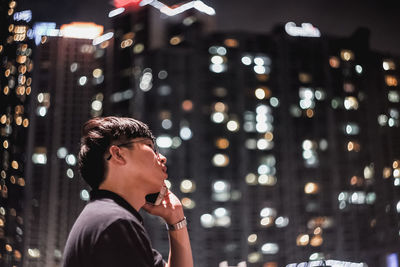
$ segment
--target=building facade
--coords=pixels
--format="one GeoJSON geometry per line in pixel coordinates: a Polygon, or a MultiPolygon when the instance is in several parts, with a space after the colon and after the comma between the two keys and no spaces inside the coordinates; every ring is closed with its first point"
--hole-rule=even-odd
{"type": "Polygon", "coordinates": [[[31,11],[22,11],[18,12],[17,1],[8,1],[1,0],[0,5],[0,129],[0,254],[0,265],[5,267],[12,266],[22,266],[23,252],[23,244],[25,237],[25,228],[26,224],[25,217],[24,199],[26,180],[27,159],[29,156],[26,151],[28,131],[30,127],[29,110],[29,105],[31,92],[33,64],[32,59],[32,44],[27,38],[27,33],[30,28],[31,11]]]}
{"type": "Polygon", "coordinates": [[[104,98],[104,52],[101,48],[97,49],[92,45],[93,39],[102,33],[104,27],[90,23],[73,23],[61,26],[59,30],[52,27],[51,31],[39,27],[48,27],[52,23],[42,23],[34,26],[36,33],[42,33],[38,38],[40,44],[36,47],[34,60],[36,67],[34,74],[36,80],[33,84],[33,99],[30,117],[32,127],[29,136],[28,152],[30,156],[27,163],[29,181],[26,194],[26,206],[25,253],[24,266],[61,266],[62,253],[69,231],[80,212],[89,198],[88,189],[82,179],[78,179],[77,158],[82,124],[90,118],[102,114],[102,102],[104,98]]]}
{"type": "MultiPolygon", "coordinates": [[[[369,50],[368,30],[360,29],[348,37],[321,36],[320,31],[307,22],[298,27],[293,23],[278,27],[271,34],[230,33],[210,33],[204,30],[206,22],[201,11],[192,8],[176,15],[166,17],[154,5],[124,9],[112,17],[115,35],[113,53],[115,70],[113,92],[121,95],[129,91],[128,97],[110,107],[105,113],[133,116],[147,122],[158,137],[157,144],[168,159],[170,187],[181,198],[191,223],[189,227],[196,266],[217,266],[226,259],[232,265],[246,259],[249,266],[284,266],[288,263],[323,257],[358,262],[365,261],[371,266],[386,264],[386,257],[399,250],[399,149],[397,145],[399,100],[398,79],[398,58],[369,50]],[[156,25],[164,31],[155,39],[151,29],[156,25]],[[156,11],[157,20],[152,20],[156,11]]],[[[157,219],[148,218],[154,246],[167,255],[167,236],[157,219]]]]}

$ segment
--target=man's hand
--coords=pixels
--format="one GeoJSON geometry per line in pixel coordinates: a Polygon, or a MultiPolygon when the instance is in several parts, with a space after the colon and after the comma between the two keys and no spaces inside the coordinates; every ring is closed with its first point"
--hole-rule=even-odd
{"type": "MultiPolygon", "coordinates": [[[[174,231],[169,231],[170,246],[170,250],[168,262],[166,267],[193,267],[193,261],[190,242],[187,227],[174,231]]],[[[183,208],[181,203],[179,199],[171,192],[168,189],[161,204],[156,206],[146,203],[143,207],[146,211],[153,215],[159,216],[163,218],[166,222],[166,223],[171,225],[180,222],[184,217],[183,208]]]]}
{"type": "Polygon", "coordinates": [[[161,204],[156,206],[146,203],[143,207],[147,212],[153,215],[159,216],[163,218],[168,224],[174,224],[180,221],[184,218],[183,208],[181,203],[180,200],[170,191],[168,189],[161,204]]]}

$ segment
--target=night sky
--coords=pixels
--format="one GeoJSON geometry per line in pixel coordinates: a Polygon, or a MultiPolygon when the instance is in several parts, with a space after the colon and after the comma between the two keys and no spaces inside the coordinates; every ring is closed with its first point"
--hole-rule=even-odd
{"type": "MultiPolygon", "coordinates": [[[[247,0],[243,1],[237,0],[202,0],[207,4],[213,7],[216,11],[217,30],[226,31],[247,31],[263,33],[270,33],[275,25],[279,23],[283,24],[289,21],[293,21],[298,25],[303,22],[308,22],[319,28],[322,34],[348,37],[359,27],[366,27],[371,30],[370,43],[372,48],[379,51],[400,56],[400,4],[393,0],[302,0],[247,0]]],[[[19,0],[19,10],[32,9],[35,21],[54,21],[60,24],[75,21],[92,21],[104,25],[108,30],[108,12],[113,9],[111,1],[107,0],[19,0]]],[[[169,4],[182,2],[177,0],[160,0],[169,4]]]]}

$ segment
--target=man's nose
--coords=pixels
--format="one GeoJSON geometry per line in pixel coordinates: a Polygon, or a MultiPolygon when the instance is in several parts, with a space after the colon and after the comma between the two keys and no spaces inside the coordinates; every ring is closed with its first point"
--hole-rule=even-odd
{"type": "Polygon", "coordinates": [[[162,163],[166,164],[167,160],[167,159],[163,154],[159,153],[158,154],[159,159],[162,163]]]}

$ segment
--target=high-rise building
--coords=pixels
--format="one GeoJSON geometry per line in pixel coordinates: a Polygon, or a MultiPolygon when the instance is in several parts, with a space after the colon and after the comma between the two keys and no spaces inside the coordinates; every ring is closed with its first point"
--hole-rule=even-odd
{"type": "MultiPolygon", "coordinates": [[[[372,51],[369,47],[368,32],[362,28],[349,37],[322,36],[319,30],[307,22],[298,27],[292,21],[268,34],[234,33],[204,33],[200,10],[192,8],[165,19],[156,5],[139,6],[138,1],[132,1],[138,5],[133,9],[120,6],[110,14],[114,27],[114,74],[115,84],[110,106],[106,113],[133,116],[148,123],[157,136],[157,144],[168,159],[171,189],[180,197],[188,215],[190,232],[196,266],[217,266],[226,259],[232,265],[246,259],[249,266],[283,266],[288,263],[316,259],[323,257],[358,262],[363,261],[372,266],[381,266],[399,250],[400,179],[399,166],[400,151],[396,137],[399,133],[399,115],[398,58],[372,51]],[[149,29],[162,28],[162,33],[155,40],[149,29]],[[156,25],[151,18],[159,16],[156,25]]],[[[154,246],[166,255],[167,251],[167,236],[157,221],[148,217],[154,246]]]]}
{"type": "Polygon", "coordinates": [[[30,114],[31,128],[29,135],[29,141],[27,163],[28,172],[27,177],[26,207],[27,211],[25,233],[25,253],[24,266],[60,266],[64,246],[70,229],[89,197],[84,181],[78,178],[77,159],[82,124],[90,118],[102,114],[102,103],[104,96],[104,52],[102,48],[97,49],[92,45],[93,39],[102,34],[104,27],[91,23],[74,23],[62,25],[60,29],[55,29],[55,24],[49,23],[41,23],[35,24],[33,37],[38,34],[37,39],[39,44],[34,51],[34,58],[36,67],[34,73],[35,80],[32,87],[33,102],[30,114]]]}
{"type": "Polygon", "coordinates": [[[31,16],[31,11],[23,11],[17,12],[17,1],[1,0],[0,5],[0,178],[0,266],[8,267],[15,266],[22,266],[23,248],[25,225],[24,195],[26,180],[26,162],[28,155],[25,149],[27,142],[28,130],[30,126],[29,115],[29,103],[31,91],[33,65],[32,60],[32,44],[27,38],[31,16]]]}

